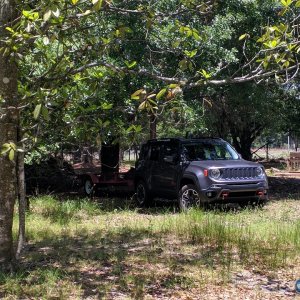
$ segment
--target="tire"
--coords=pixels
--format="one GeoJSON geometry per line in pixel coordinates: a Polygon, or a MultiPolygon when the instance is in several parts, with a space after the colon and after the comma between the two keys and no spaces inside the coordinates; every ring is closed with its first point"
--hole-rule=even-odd
{"type": "Polygon", "coordinates": [[[152,200],[152,198],[148,190],[147,186],[144,181],[139,181],[136,186],[136,201],[138,206],[143,207],[148,206],[151,204],[152,200]]]}
{"type": "Polygon", "coordinates": [[[93,184],[91,180],[91,179],[88,178],[84,180],[84,191],[87,196],[91,196],[93,194],[94,188],[93,184]]]}
{"type": "Polygon", "coordinates": [[[178,198],[179,206],[180,210],[182,211],[186,211],[194,207],[201,207],[202,203],[201,204],[201,199],[200,194],[197,188],[194,184],[186,184],[188,185],[184,185],[180,190],[178,198]]]}

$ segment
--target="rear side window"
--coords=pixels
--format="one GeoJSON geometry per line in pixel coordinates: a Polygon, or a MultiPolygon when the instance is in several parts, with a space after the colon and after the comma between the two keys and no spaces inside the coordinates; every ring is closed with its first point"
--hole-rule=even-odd
{"type": "Polygon", "coordinates": [[[177,145],[173,143],[167,143],[164,145],[163,158],[167,157],[171,157],[175,158],[178,154],[178,145],[177,145]]]}
{"type": "Polygon", "coordinates": [[[150,146],[150,160],[154,161],[158,161],[159,159],[160,149],[160,145],[158,144],[154,144],[150,146]]]}
{"type": "Polygon", "coordinates": [[[140,160],[144,160],[147,159],[149,151],[149,145],[145,144],[143,145],[142,145],[139,157],[140,160]]]}

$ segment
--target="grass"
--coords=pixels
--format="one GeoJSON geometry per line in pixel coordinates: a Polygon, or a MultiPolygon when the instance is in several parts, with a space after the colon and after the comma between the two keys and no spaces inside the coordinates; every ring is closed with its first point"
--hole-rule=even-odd
{"type": "MultiPolygon", "coordinates": [[[[272,279],[285,283],[286,287],[281,292],[276,289],[273,293],[295,296],[292,285],[296,279],[300,277],[299,266],[300,235],[299,200],[284,200],[272,202],[263,209],[248,209],[239,211],[201,210],[192,210],[187,213],[178,213],[170,206],[158,207],[147,210],[140,210],[133,207],[129,201],[114,199],[113,206],[108,198],[97,202],[86,199],[67,199],[62,200],[49,196],[31,199],[31,209],[27,216],[27,232],[28,242],[18,271],[12,275],[0,275],[0,299],[40,298],[47,299],[155,299],[160,297],[177,299],[188,298],[193,299],[204,295],[208,299],[218,294],[224,298],[230,290],[238,292],[242,295],[236,299],[244,299],[245,287],[254,279],[259,281],[251,291],[247,290],[245,294],[261,299],[268,299],[269,292],[260,282],[267,280],[272,288],[272,279]],[[248,271],[251,275],[250,282],[245,275],[248,271]]],[[[17,233],[17,215],[14,232],[17,233]]]]}

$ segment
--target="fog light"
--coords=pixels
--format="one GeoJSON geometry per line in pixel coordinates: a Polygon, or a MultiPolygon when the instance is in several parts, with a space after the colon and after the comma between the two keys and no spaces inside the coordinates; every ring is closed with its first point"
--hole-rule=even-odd
{"type": "Polygon", "coordinates": [[[210,197],[208,198],[212,197],[212,192],[207,192],[207,197],[210,197]]]}

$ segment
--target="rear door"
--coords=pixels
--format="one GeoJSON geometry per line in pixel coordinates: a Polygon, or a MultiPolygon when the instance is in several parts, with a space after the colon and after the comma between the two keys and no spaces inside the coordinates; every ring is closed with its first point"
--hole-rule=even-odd
{"type": "Polygon", "coordinates": [[[160,149],[161,153],[159,162],[157,170],[157,175],[156,180],[159,192],[164,196],[171,197],[176,196],[177,192],[177,183],[180,165],[179,167],[179,145],[178,141],[171,141],[169,142],[164,142],[160,149]]]}
{"type": "Polygon", "coordinates": [[[160,192],[160,188],[159,175],[160,177],[159,167],[161,156],[161,143],[157,142],[153,142],[150,146],[149,153],[149,173],[147,174],[148,178],[148,184],[149,188],[153,194],[156,194],[160,192]]]}

